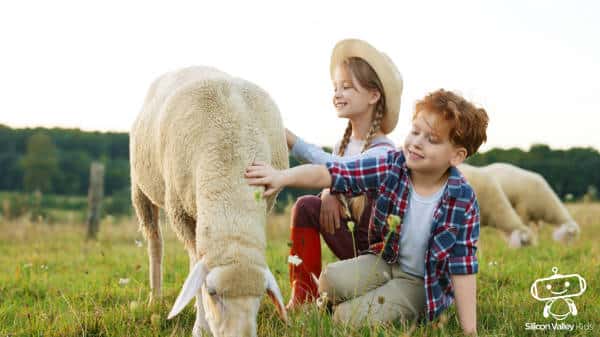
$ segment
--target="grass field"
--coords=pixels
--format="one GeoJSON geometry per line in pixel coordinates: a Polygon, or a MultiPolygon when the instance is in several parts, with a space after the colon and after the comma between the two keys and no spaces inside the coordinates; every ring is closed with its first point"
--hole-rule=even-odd
{"type": "MultiPolygon", "coordinates": [[[[195,316],[191,305],[173,320],[166,320],[166,316],[187,274],[188,263],[186,254],[170,229],[165,224],[164,303],[146,306],[149,290],[146,245],[133,219],[116,223],[109,220],[102,223],[98,241],[85,242],[85,228],[72,224],[34,224],[22,221],[0,223],[0,337],[11,336],[190,336],[195,316]]],[[[517,250],[508,249],[497,230],[482,228],[478,254],[480,265],[478,277],[478,328],[480,336],[600,336],[600,204],[569,204],[569,209],[582,227],[582,237],[570,247],[557,244],[550,240],[551,227],[540,228],[540,245],[517,250]],[[556,322],[542,316],[544,304],[533,299],[529,293],[531,283],[536,279],[551,276],[554,265],[563,274],[577,273],[586,279],[589,288],[583,295],[574,299],[579,311],[579,316],[568,318],[562,322],[575,325],[574,330],[531,331],[524,328],[527,321],[542,324],[556,322]]],[[[286,327],[277,318],[273,307],[265,298],[259,314],[258,335],[264,336],[459,336],[460,331],[454,309],[449,310],[444,318],[432,324],[417,326],[394,325],[351,329],[333,323],[328,315],[311,306],[290,314],[291,324],[286,327]]],[[[267,254],[268,261],[287,299],[290,292],[287,271],[287,242],[289,219],[287,215],[272,215],[268,225],[269,244],[267,254]]],[[[324,248],[325,261],[335,261],[330,252],[324,248]]]]}

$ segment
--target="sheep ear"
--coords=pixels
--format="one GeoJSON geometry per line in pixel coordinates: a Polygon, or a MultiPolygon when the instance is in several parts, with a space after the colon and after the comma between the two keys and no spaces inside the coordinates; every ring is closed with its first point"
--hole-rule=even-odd
{"type": "Polygon", "coordinates": [[[272,273],[268,267],[264,268],[264,273],[267,285],[266,288],[268,296],[270,297],[276,307],[278,313],[280,317],[286,324],[288,323],[287,312],[283,303],[283,298],[279,287],[272,273]]]}
{"type": "Polygon", "coordinates": [[[206,267],[202,261],[199,261],[190,272],[187,278],[184,283],[182,288],[167,318],[170,319],[177,315],[191,300],[195,296],[205,280],[208,272],[206,267]]]}

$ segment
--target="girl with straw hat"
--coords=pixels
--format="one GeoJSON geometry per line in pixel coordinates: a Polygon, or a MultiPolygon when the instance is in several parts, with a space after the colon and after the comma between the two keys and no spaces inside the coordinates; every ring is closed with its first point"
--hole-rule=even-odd
{"type": "MultiPolygon", "coordinates": [[[[333,50],[330,65],[330,73],[334,88],[333,103],[339,117],[348,119],[348,125],[341,140],[335,145],[333,153],[327,153],[317,146],[307,143],[286,129],[286,139],[292,155],[301,161],[320,165],[333,160],[342,161],[355,160],[361,157],[383,156],[389,151],[394,149],[394,144],[387,136],[397,125],[403,83],[399,72],[389,57],[364,41],[355,39],[346,39],[337,43],[333,50]]],[[[324,189],[319,196],[308,195],[299,198],[292,209],[291,220],[291,242],[289,270],[292,289],[292,295],[287,307],[292,309],[319,296],[315,279],[321,273],[321,258],[320,233],[334,254],[340,259],[347,259],[357,256],[360,252],[369,248],[368,233],[369,211],[372,201],[368,196],[360,196],[347,200],[324,189]]]]}

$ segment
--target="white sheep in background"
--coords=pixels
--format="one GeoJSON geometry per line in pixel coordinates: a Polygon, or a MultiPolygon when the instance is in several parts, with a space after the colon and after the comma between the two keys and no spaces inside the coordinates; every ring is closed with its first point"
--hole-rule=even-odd
{"type": "Polygon", "coordinates": [[[480,168],[466,164],[462,164],[457,167],[475,191],[480,208],[481,226],[487,226],[496,228],[504,232],[509,239],[509,245],[516,248],[526,245],[536,244],[536,236],[520,218],[511,205],[509,200],[503,191],[498,181],[491,176],[488,172],[484,171],[480,168]]]}
{"type": "Polygon", "coordinates": [[[553,234],[554,240],[567,243],[576,238],[580,231],[579,225],[574,220],[566,208],[544,178],[538,173],[526,170],[510,164],[504,163],[495,163],[481,168],[486,172],[488,172],[498,181],[517,213],[525,223],[536,222],[544,222],[558,227],[553,234]]]}
{"type": "Polygon", "coordinates": [[[132,199],[135,210],[148,242],[150,269],[151,300],[161,296],[162,238],[158,223],[158,208],[164,208],[168,220],[187,250],[190,260],[190,272],[168,318],[178,314],[192,298],[196,297],[197,312],[193,335],[200,336],[201,329],[210,330],[214,336],[256,336],[256,319],[261,297],[266,291],[275,303],[282,318],[286,319],[281,293],[265,259],[266,238],[265,229],[267,214],[275,200],[275,196],[262,200],[255,200],[254,192],[260,190],[247,184],[243,177],[244,170],[254,160],[266,162],[279,169],[288,168],[288,154],[282,122],[278,109],[267,93],[255,85],[212,68],[202,67],[191,67],[163,75],[151,85],[141,112],[132,127],[130,135],[130,148],[132,199]]]}

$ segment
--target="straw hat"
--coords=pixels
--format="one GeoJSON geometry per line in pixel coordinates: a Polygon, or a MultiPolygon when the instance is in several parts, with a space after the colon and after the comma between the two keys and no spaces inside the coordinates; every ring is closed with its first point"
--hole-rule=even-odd
{"type": "Polygon", "coordinates": [[[403,84],[401,75],[391,59],[384,53],[377,50],[367,42],[357,39],[345,39],[337,43],[334,48],[332,53],[330,67],[330,73],[333,80],[336,66],[346,59],[352,57],[357,57],[363,59],[374,69],[382,84],[386,102],[386,112],[383,117],[381,125],[381,131],[385,134],[391,133],[397,124],[400,107],[400,102],[403,84]]]}

